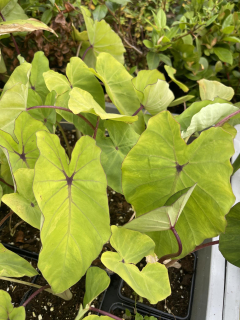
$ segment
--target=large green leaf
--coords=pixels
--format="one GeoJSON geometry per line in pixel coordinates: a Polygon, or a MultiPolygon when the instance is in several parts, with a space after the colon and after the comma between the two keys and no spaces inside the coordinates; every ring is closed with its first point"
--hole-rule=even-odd
{"type": "Polygon", "coordinates": [[[27,276],[32,277],[38,274],[36,270],[32,267],[30,263],[25,260],[18,255],[7,249],[0,243],[0,276],[5,277],[21,277],[26,275],[27,276]]]}
{"type": "Polygon", "coordinates": [[[16,120],[15,125],[14,134],[16,138],[16,142],[10,134],[0,130],[0,145],[7,157],[13,174],[18,168],[34,168],[35,163],[38,158],[39,154],[36,143],[36,132],[42,130],[47,130],[43,123],[39,121],[34,119],[26,112],[22,112],[16,120]]]}
{"type": "Polygon", "coordinates": [[[111,28],[109,24],[107,24],[105,20],[99,21],[93,21],[88,15],[87,8],[81,7],[82,12],[85,22],[88,34],[89,42],[92,47],[86,55],[85,59],[84,59],[88,66],[95,68],[96,62],[96,57],[102,52],[107,52],[122,64],[124,63],[124,58],[123,53],[126,51],[120,38],[111,28]]]}
{"type": "Polygon", "coordinates": [[[70,164],[57,136],[43,131],[37,133],[37,144],[40,151],[40,156],[35,166],[35,174],[33,188],[34,194],[41,210],[44,216],[44,221],[41,233],[41,239],[43,247],[39,259],[39,268],[55,293],[61,293],[75,283],[83,276],[93,260],[99,255],[103,245],[110,238],[110,226],[106,188],[107,186],[106,177],[100,162],[100,150],[96,145],[94,140],[88,136],[82,137],[77,143],[73,151],[70,164]]]}
{"type": "Polygon", "coordinates": [[[233,98],[234,94],[234,90],[230,87],[228,87],[221,83],[216,81],[211,81],[204,79],[201,80],[197,82],[199,83],[200,96],[202,100],[213,100],[218,97],[222,99],[229,101],[233,98]]]}
{"type": "Polygon", "coordinates": [[[220,235],[219,244],[219,249],[225,258],[227,260],[234,265],[238,267],[240,267],[240,216],[240,203],[238,203],[233,207],[232,207],[230,211],[226,217],[227,219],[227,226],[225,232],[220,235]]]}
{"type": "MultiPolygon", "coordinates": [[[[138,98],[135,92],[133,85],[131,81],[132,77],[121,63],[120,63],[109,54],[107,53],[102,53],[97,57],[96,70],[90,69],[104,84],[107,92],[112,102],[117,108],[120,113],[126,115],[131,115],[140,108],[140,103],[138,98]]],[[[138,113],[139,120],[134,124],[134,128],[137,133],[140,134],[145,130],[145,125],[142,112],[138,113]]]]}
{"type": "Polygon", "coordinates": [[[3,320],[25,320],[26,315],[25,310],[26,309],[22,306],[23,307],[14,308],[11,302],[11,298],[9,294],[6,292],[2,290],[0,290],[0,319],[3,320]]]}
{"type": "Polygon", "coordinates": [[[109,119],[111,120],[127,122],[131,123],[137,120],[139,118],[136,116],[131,116],[115,114],[105,112],[97,102],[96,102],[91,94],[79,88],[73,88],[70,93],[70,97],[68,106],[71,111],[75,114],[84,113],[90,113],[98,116],[103,120],[109,119]]]}
{"type": "Polygon", "coordinates": [[[170,66],[166,65],[164,65],[164,67],[168,75],[174,83],[175,82],[184,92],[188,92],[189,90],[189,88],[185,85],[176,79],[174,75],[174,74],[178,71],[170,66]]]}
{"type": "Polygon", "coordinates": [[[83,302],[84,307],[91,304],[92,301],[101,293],[108,288],[108,287],[110,283],[110,279],[106,272],[106,271],[103,270],[97,267],[90,267],[87,272],[86,275],[86,286],[85,284],[86,289],[83,302]]]}
{"type": "Polygon", "coordinates": [[[148,299],[152,305],[164,299],[171,294],[171,290],[167,270],[165,266],[159,263],[148,263],[141,271],[135,266],[143,257],[153,253],[155,244],[148,236],[135,231],[125,229],[112,226],[112,236],[110,240],[111,245],[118,251],[116,252],[107,252],[103,253],[101,260],[106,267],[121,276],[128,285],[130,285],[137,294],[148,299]],[[159,285],[155,286],[157,282],[159,285]]]}
{"type": "MultiPolygon", "coordinates": [[[[126,198],[134,207],[138,216],[162,206],[171,195],[196,183],[197,184],[178,221],[176,229],[183,243],[183,256],[190,252],[205,239],[216,236],[225,230],[226,223],[225,216],[234,202],[234,197],[230,183],[230,177],[233,170],[229,160],[234,152],[232,136],[221,128],[212,128],[201,133],[200,137],[193,141],[190,145],[186,145],[180,134],[179,125],[174,119],[169,112],[164,111],[149,120],[147,129],[141,136],[138,142],[129,153],[123,162],[122,169],[123,175],[122,179],[123,191],[126,198]]],[[[169,231],[151,233],[151,237],[156,241],[156,252],[159,257],[177,251],[177,243],[169,231]]]]}
{"type": "MultiPolygon", "coordinates": [[[[155,84],[158,80],[159,79],[164,81],[165,80],[165,76],[157,70],[156,69],[154,70],[145,70],[139,71],[137,77],[133,78],[132,81],[133,84],[135,89],[137,90],[136,93],[143,92],[146,87],[151,84],[155,84]]],[[[140,97],[141,99],[141,94],[140,97]]]]}
{"type": "Polygon", "coordinates": [[[194,189],[195,185],[189,189],[184,189],[184,193],[170,206],[165,206],[161,207],[142,215],[124,225],[124,229],[125,228],[141,232],[145,232],[160,231],[169,230],[175,226],[182,212],[194,189]]]}
{"type": "Polygon", "coordinates": [[[0,11],[8,4],[11,0],[2,0],[0,4],[0,11]]]}
{"type": "Polygon", "coordinates": [[[122,194],[122,189],[121,178],[122,174],[121,170],[121,166],[124,159],[133,146],[135,145],[139,137],[139,135],[133,130],[132,126],[124,123],[112,121],[106,121],[105,126],[109,133],[109,137],[105,137],[104,133],[99,130],[97,137],[97,145],[102,149],[101,158],[101,162],[103,166],[105,172],[107,176],[108,185],[116,191],[122,194]]]}
{"type": "Polygon", "coordinates": [[[14,174],[14,178],[16,182],[17,188],[17,193],[7,194],[3,196],[2,201],[8,206],[22,219],[34,227],[40,230],[41,213],[34,196],[32,188],[33,185],[34,171],[33,169],[18,169],[14,174]]]}
{"type": "Polygon", "coordinates": [[[224,118],[230,114],[240,109],[228,103],[216,103],[214,104],[210,104],[203,108],[196,114],[192,117],[191,122],[189,126],[186,130],[182,132],[182,136],[184,139],[188,137],[194,133],[205,129],[208,128],[217,123],[224,118]]]}

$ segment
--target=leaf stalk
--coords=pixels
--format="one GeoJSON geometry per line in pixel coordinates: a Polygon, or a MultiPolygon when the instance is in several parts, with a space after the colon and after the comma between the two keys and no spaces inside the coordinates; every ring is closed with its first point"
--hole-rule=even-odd
{"type": "Polygon", "coordinates": [[[50,285],[47,285],[43,286],[37,290],[24,302],[22,306],[25,307],[26,307],[29,302],[40,293],[44,290],[50,288],[50,285]]]}
{"type": "Polygon", "coordinates": [[[170,230],[172,231],[178,243],[178,252],[170,254],[164,256],[159,259],[159,263],[163,263],[164,261],[172,258],[177,257],[180,255],[181,255],[182,251],[182,243],[180,238],[174,226],[171,226],[170,230]]]}

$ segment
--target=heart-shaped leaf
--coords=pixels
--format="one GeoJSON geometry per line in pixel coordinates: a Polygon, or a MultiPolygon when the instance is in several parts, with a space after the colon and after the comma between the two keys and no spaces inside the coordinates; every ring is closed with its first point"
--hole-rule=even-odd
{"type": "Polygon", "coordinates": [[[140,216],[124,225],[124,228],[142,232],[162,231],[172,229],[170,228],[175,226],[183,210],[193,191],[195,187],[195,185],[189,189],[184,189],[183,192],[186,191],[170,206],[164,206],[156,209],[140,216]]]}
{"type": "Polygon", "coordinates": [[[225,232],[220,235],[219,244],[219,249],[223,255],[225,259],[234,265],[238,267],[240,267],[240,216],[240,203],[238,203],[233,207],[231,208],[230,212],[226,215],[227,221],[227,226],[225,232]]]}
{"type": "Polygon", "coordinates": [[[108,131],[109,137],[105,137],[104,133],[99,130],[97,137],[97,145],[102,149],[101,158],[101,162],[103,166],[105,172],[107,176],[108,185],[116,191],[122,194],[122,186],[121,179],[122,177],[121,166],[124,159],[133,146],[135,145],[139,137],[139,136],[134,130],[131,125],[119,122],[113,121],[105,121],[105,127],[108,131]]]}
{"type": "Polygon", "coordinates": [[[96,62],[96,57],[102,52],[107,52],[122,64],[124,63],[124,58],[123,53],[126,51],[120,38],[111,28],[109,24],[107,24],[105,20],[99,21],[93,21],[88,15],[87,9],[81,6],[82,13],[84,18],[88,34],[89,41],[91,46],[91,48],[86,55],[84,59],[87,65],[91,67],[95,68],[96,62]]]}
{"type": "MultiPolygon", "coordinates": [[[[224,231],[226,224],[225,216],[234,202],[234,197],[230,183],[230,177],[232,173],[232,167],[230,163],[230,158],[234,152],[232,136],[221,128],[212,128],[201,133],[201,135],[188,146],[181,137],[179,125],[174,119],[169,112],[164,111],[149,120],[147,129],[141,136],[138,142],[129,153],[123,162],[122,169],[123,175],[122,179],[123,191],[126,198],[134,207],[138,216],[162,206],[171,195],[196,183],[197,184],[178,221],[176,229],[183,243],[183,257],[190,252],[205,239],[213,237],[224,231]]],[[[169,231],[151,233],[151,237],[156,241],[156,255],[161,256],[177,251],[177,243],[169,231]]]]}
{"type": "Polygon", "coordinates": [[[35,163],[38,158],[39,154],[36,143],[36,132],[42,130],[47,130],[43,123],[39,121],[34,119],[26,112],[22,112],[15,121],[15,125],[14,134],[16,138],[17,142],[12,138],[12,136],[4,131],[0,130],[0,145],[7,157],[13,174],[18,168],[34,168],[35,163]]]}
{"type": "Polygon", "coordinates": [[[155,244],[148,236],[135,231],[129,230],[122,228],[117,228],[116,226],[112,226],[112,236],[110,240],[111,245],[118,251],[116,252],[107,252],[103,253],[101,260],[106,267],[121,276],[133,289],[137,294],[148,299],[152,305],[164,299],[171,294],[171,290],[167,270],[165,266],[157,262],[147,264],[141,271],[134,265],[137,263],[145,256],[153,253],[155,244]],[[161,285],[156,286],[156,282],[161,285]]]}
{"type": "Polygon", "coordinates": [[[234,90],[230,87],[228,87],[221,83],[217,81],[211,81],[204,79],[201,80],[197,82],[199,83],[200,96],[202,100],[213,100],[218,97],[219,98],[229,101],[233,98],[234,94],[234,90]]]}
{"type": "Polygon", "coordinates": [[[25,308],[23,307],[14,308],[11,302],[11,298],[9,294],[6,292],[2,290],[0,290],[0,319],[3,320],[25,320],[26,315],[25,310],[25,308]]]}
{"type": "Polygon", "coordinates": [[[95,100],[91,94],[79,88],[73,88],[70,93],[69,105],[69,109],[75,114],[84,113],[90,113],[98,116],[103,120],[109,119],[111,120],[127,122],[131,123],[135,121],[137,121],[138,117],[136,116],[131,116],[115,114],[105,112],[95,100]]]}
{"type": "Polygon", "coordinates": [[[16,182],[17,188],[17,193],[6,194],[1,200],[8,206],[22,219],[34,227],[40,230],[40,223],[42,214],[38,206],[33,193],[32,186],[33,186],[34,170],[32,169],[18,169],[14,174],[14,178],[16,182]]]}
{"type": "MultiPolygon", "coordinates": [[[[29,262],[22,258],[18,255],[7,249],[0,243],[0,276],[5,277],[20,277],[27,276],[32,277],[38,274],[36,270],[33,268],[29,262]]],[[[1,298],[0,301],[1,303],[1,298]]]]}
{"type": "Polygon", "coordinates": [[[93,260],[97,258],[101,250],[103,245],[110,238],[110,226],[106,188],[107,186],[106,177],[100,162],[100,150],[96,145],[94,140],[88,136],[82,137],[77,143],[72,154],[72,159],[70,164],[64,150],[60,145],[59,139],[56,135],[50,134],[45,131],[41,131],[37,133],[37,144],[40,152],[40,156],[35,166],[35,174],[33,188],[34,194],[41,210],[44,216],[44,221],[41,233],[41,239],[43,247],[39,259],[39,268],[55,293],[61,293],[77,282],[83,276],[93,260]]]}
{"type": "MultiPolygon", "coordinates": [[[[90,69],[104,84],[107,92],[112,102],[117,108],[120,113],[126,115],[131,115],[140,108],[140,103],[138,98],[135,92],[133,85],[131,81],[132,77],[127,71],[124,66],[115,59],[110,54],[106,53],[102,53],[97,57],[96,70],[90,69]]],[[[140,134],[145,130],[145,125],[142,112],[138,112],[138,121],[134,124],[134,128],[137,133],[140,134]]]]}
{"type": "Polygon", "coordinates": [[[106,271],[103,270],[97,267],[90,267],[87,272],[86,275],[86,286],[85,284],[86,289],[83,302],[84,307],[91,304],[92,301],[101,293],[108,288],[108,287],[110,283],[110,279],[106,272],[106,271]]]}

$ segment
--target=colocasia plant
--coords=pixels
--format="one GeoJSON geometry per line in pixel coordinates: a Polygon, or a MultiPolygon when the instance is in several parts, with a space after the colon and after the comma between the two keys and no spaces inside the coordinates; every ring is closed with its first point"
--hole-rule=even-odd
{"type": "MultiPolygon", "coordinates": [[[[86,274],[86,290],[84,300],[76,319],[80,319],[89,311],[97,311],[109,317],[116,317],[91,307],[91,301],[109,286],[109,278],[105,270],[90,265],[100,255],[105,269],[117,273],[140,296],[155,304],[171,295],[171,291],[167,268],[179,259],[196,250],[200,249],[204,240],[220,235],[220,250],[230,262],[240,267],[239,258],[239,203],[231,209],[235,199],[231,187],[230,180],[233,170],[230,160],[234,152],[233,140],[237,132],[232,126],[239,122],[240,109],[230,102],[234,95],[233,89],[218,82],[201,79],[199,83],[200,100],[196,100],[180,115],[172,115],[166,108],[186,101],[186,96],[176,100],[164,76],[157,70],[142,70],[134,79],[123,66],[123,46],[119,38],[104,21],[93,22],[84,7],[82,9],[90,42],[82,58],[72,57],[66,68],[66,76],[49,69],[49,62],[42,52],[37,52],[31,64],[19,56],[20,65],[16,68],[3,88],[0,101],[1,199],[11,210],[8,216],[14,213],[30,225],[40,230],[42,248],[39,256],[38,267],[48,284],[39,288],[20,308],[13,308],[9,294],[0,290],[0,319],[25,319],[25,307],[41,290],[47,290],[65,299],[71,299],[70,288],[86,274]],[[124,195],[135,211],[135,218],[121,227],[110,224],[107,190],[107,186],[124,195]],[[72,151],[69,147],[67,155],[55,131],[62,118],[75,125],[81,136],[72,151]],[[120,113],[106,113],[104,90],[120,113]],[[140,271],[136,264],[147,256],[154,256],[153,263],[149,262],[140,271]],[[102,253],[103,246],[109,240],[113,250],[102,253]]],[[[34,276],[38,273],[27,261],[0,244],[0,279],[15,281],[11,277],[34,276]]],[[[0,22],[0,32],[15,32],[17,26],[22,29],[43,27],[39,22],[0,22]]],[[[91,315],[88,320],[97,320],[98,316],[91,315]]],[[[6,221],[7,215],[0,223],[6,221]]]]}

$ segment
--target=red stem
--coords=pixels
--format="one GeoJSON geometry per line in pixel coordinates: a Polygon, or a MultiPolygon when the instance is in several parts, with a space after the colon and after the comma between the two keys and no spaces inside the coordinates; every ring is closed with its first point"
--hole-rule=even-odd
{"type": "Polygon", "coordinates": [[[136,110],[132,116],[134,116],[138,114],[138,113],[145,107],[141,104],[140,108],[136,110]]]}
{"type": "MultiPolygon", "coordinates": [[[[34,107],[26,108],[27,112],[29,110],[43,108],[48,108],[61,110],[74,114],[71,110],[63,107],[53,106],[32,106],[34,107]]],[[[80,114],[77,114],[77,116],[81,118],[94,130],[95,130],[95,128],[90,121],[80,114]]]]}
{"type": "Polygon", "coordinates": [[[26,307],[29,302],[40,293],[44,290],[51,287],[49,286],[51,285],[46,285],[42,287],[37,290],[24,302],[22,306],[25,307],[26,307]]]}
{"type": "Polygon", "coordinates": [[[97,131],[99,126],[100,118],[101,117],[98,117],[96,125],[94,132],[93,139],[96,140],[97,131]]]}
{"type": "Polygon", "coordinates": [[[91,45],[85,50],[85,51],[82,57],[82,60],[84,60],[88,51],[94,47],[91,45]]]}
{"type": "Polygon", "coordinates": [[[7,185],[8,186],[12,189],[14,190],[14,186],[11,185],[7,183],[4,179],[0,178],[0,181],[7,185]]]}
{"type": "Polygon", "coordinates": [[[6,220],[13,214],[13,212],[11,209],[10,211],[0,222],[0,228],[6,220]]]}
{"type": "MultiPolygon", "coordinates": [[[[12,33],[10,33],[11,37],[13,42],[18,55],[20,55],[20,51],[17,44],[15,39],[12,33]]],[[[6,20],[0,11],[0,15],[3,21],[7,21],[6,20]]]]}
{"type": "Polygon", "coordinates": [[[179,246],[178,252],[176,253],[169,254],[164,256],[159,259],[159,263],[163,263],[164,261],[172,258],[177,257],[180,255],[181,255],[182,251],[182,245],[181,240],[174,226],[172,226],[170,230],[172,231],[178,243],[178,248],[179,246]]]}
{"type": "Polygon", "coordinates": [[[109,313],[96,308],[90,307],[89,310],[92,311],[105,315],[110,317],[116,320],[122,320],[122,318],[120,318],[109,313]]]}
{"type": "Polygon", "coordinates": [[[200,244],[202,245],[196,246],[196,247],[192,252],[192,253],[199,250],[209,246],[216,245],[214,244],[219,244],[219,240],[215,240],[217,241],[213,241],[205,244],[200,244]]]}
{"type": "Polygon", "coordinates": [[[215,127],[219,127],[221,126],[231,118],[233,117],[239,113],[240,113],[240,109],[227,116],[216,124],[215,127]]]}

